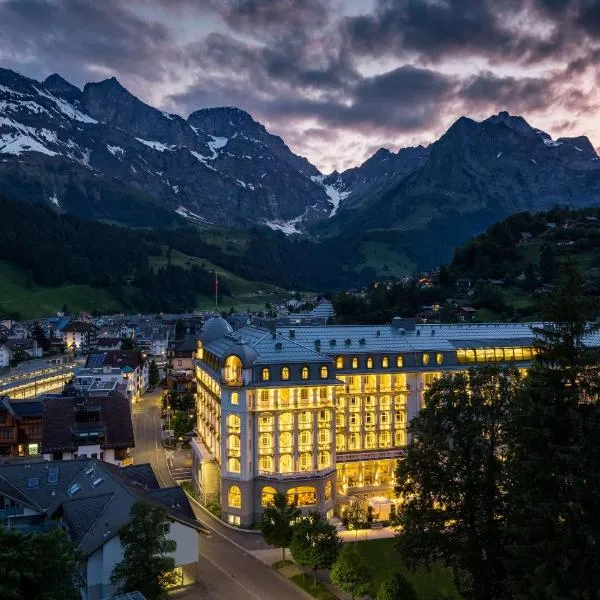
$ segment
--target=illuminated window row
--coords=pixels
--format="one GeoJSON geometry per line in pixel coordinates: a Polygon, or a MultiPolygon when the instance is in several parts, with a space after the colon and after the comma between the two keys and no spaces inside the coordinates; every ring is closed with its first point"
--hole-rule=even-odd
{"type": "MultiPolygon", "coordinates": [[[[359,358],[356,356],[346,359],[342,356],[337,356],[335,363],[337,369],[345,369],[347,364],[353,369],[359,369],[359,358]]],[[[390,364],[390,356],[382,356],[378,365],[382,368],[389,368],[390,364]]],[[[401,368],[404,366],[404,362],[402,354],[395,357],[396,368],[401,368]]],[[[367,357],[366,362],[366,367],[370,369],[374,368],[374,361],[373,357],[367,357]]]]}
{"type": "Polygon", "coordinates": [[[525,361],[531,361],[537,352],[537,348],[533,347],[515,347],[513,348],[466,348],[457,350],[457,361],[459,364],[470,363],[498,362],[525,361]]]}
{"type": "MultiPolygon", "coordinates": [[[[263,368],[261,372],[261,381],[271,381],[271,368],[263,368]]],[[[281,380],[286,381],[290,379],[290,368],[286,366],[281,368],[280,373],[281,380]]],[[[307,366],[303,366],[300,371],[301,379],[306,380],[310,379],[310,368],[307,366]]],[[[329,376],[329,370],[326,365],[322,365],[319,370],[319,374],[321,379],[327,379],[329,376]]]]}

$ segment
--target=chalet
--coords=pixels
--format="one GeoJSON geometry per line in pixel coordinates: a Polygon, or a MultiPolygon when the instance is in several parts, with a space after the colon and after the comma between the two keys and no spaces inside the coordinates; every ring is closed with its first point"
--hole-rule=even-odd
{"type": "Polygon", "coordinates": [[[175,571],[179,586],[195,583],[199,577],[198,565],[200,546],[200,535],[208,533],[196,519],[185,494],[180,487],[160,488],[150,465],[144,464],[122,468],[94,459],[72,461],[33,462],[0,466],[0,523],[8,523],[12,529],[28,531],[43,531],[53,526],[62,526],[75,545],[80,554],[81,597],[87,600],[100,600],[111,596],[117,591],[111,581],[111,575],[116,564],[122,560],[124,552],[119,533],[131,520],[131,507],[138,501],[165,507],[167,516],[164,525],[165,537],[176,542],[176,549],[171,555],[175,562],[175,571]]]}
{"type": "Polygon", "coordinates": [[[42,437],[42,421],[43,403],[39,401],[13,401],[7,396],[1,396],[0,401],[0,456],[31,456],[40,454],[40,445],[42,437]]]}
{"type": "Polygon", "coordinates": [[[42,434],[41,447],[45,460],[70,460],[83,457],[95,458],[121,466],[131,464],[129,449],[135,446],[129,399],[114,388],[104,391],[98,389],[85,395],[48,397],[44,403],[42,419],[42,434]]]}

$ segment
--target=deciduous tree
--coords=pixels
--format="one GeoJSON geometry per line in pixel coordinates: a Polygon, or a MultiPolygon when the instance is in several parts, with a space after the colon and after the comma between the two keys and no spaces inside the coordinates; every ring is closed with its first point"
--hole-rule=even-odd
{"type": "Polygon", "coordinates": [[[376,600],[418,600],[415,590],[408,580],[400,573],[395,573],[382,583],[377,593],[376,600]]]}
{"type": "Polygon", "coordinates": [[[264,540],[269,544],[282,549],[282,560],[285,560],[285,549],[291,545],[294,524],[300,516],[301,512],[293,503],[289,503],[286,495],[277,491],[270,504],[264,509],[261,524],[261,530],[264,540]]]}
{"type": "Polygon", "coordinates": [[[349,544],[341,551],[331,570],[331,579],[334,584],[345,592],[350,594],[354,600],[356,596],[362,596],[367,593],[372,575],[367,564],[358,552],[349,544]]]}
{"type": "Polygon", "coordinates": [[[299,520],[294,526],[290,549],[295,561],[299,564],[313,569],[314,582],[316,586],[316,570],[321,569],[330,569],[336,560],[343,543],[337,534],[336,528],[327,521],[317,512],[310,512],[306,517],[299,520]]]}

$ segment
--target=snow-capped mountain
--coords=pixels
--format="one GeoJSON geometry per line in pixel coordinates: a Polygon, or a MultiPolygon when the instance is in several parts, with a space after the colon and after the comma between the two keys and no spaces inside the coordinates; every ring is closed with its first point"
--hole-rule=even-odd
{"type": "Polygon", "coordinates": [[[328,218],[334,208],[325,187],[310,178],[319,176],[319,171],[305,159],[292,153],[281,138],[272,135],[248,114],[236,108],[216,108],[196,111],[187,119],[155,109],[133,96],[114,78],[97,83],[87,83],[82,91],[56,74],[39,83],[8,70],[0,70],[0,191],[15,195],[15,181],[19,182],[17,191],[31,200],[51,202],[58,207],[87,216],[119,219],[134,224],[144,205],[150,213],[159,210],[163,219],[166,211],[196,221],[235,226],[263,225],[293,233],[300,232],[312,222],[328,218]],[[117,215],[113,214],[114,194],[126,194],[117,215]]]}

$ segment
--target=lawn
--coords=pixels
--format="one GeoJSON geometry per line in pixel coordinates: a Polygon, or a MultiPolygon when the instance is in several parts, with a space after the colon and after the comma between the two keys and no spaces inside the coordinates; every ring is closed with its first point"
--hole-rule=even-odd
{"type": "Polygon", "coordinates": [[[323,583],[317,582],[316,586],[313,585],[313,579],[312,575],[305,575],[300,574],[294,576],[291,578],[296,584],[315,598],[319,600],[339,600],[338,596],[329,591],[323,583]]]}
{"type": "Polygon", "coordinates": [[[105,290],[93,288],[86,285],[66,285],[54,287],[41,286],[27,281],[27,277],[24,271],[6,261],[0,261],[0,312],[4,311],[8,312],[17,311],[25,318],[31,318],[56,313],[65,303],[70,311],[75,312],[83,310],[91,312],[95,309],[104,312],[115,312],[122,310],[122,306],[105,290]]]}
{"type": "Polygon", "coordinates": [[[398,554],[394,547],[396,542],[394,538],[381,539],[348,543],[349,549],[351,544],[355,544],[357,549],[367,563],[373,575],[371,588],[368,593],[374,597],[381,583],[391,574],[397,571],[402,572],[412,584],[420,600],[436,600],[441,597],[451,599],[460,599],[454,584],[451,570],[436,565],[430,570],[419,568],[413,572],[404,567],[398,554]]]}

